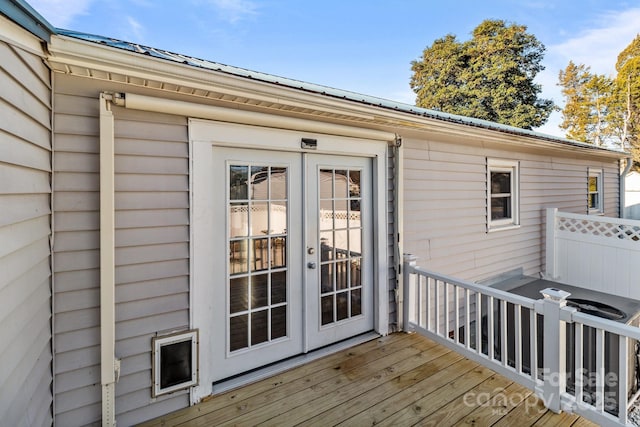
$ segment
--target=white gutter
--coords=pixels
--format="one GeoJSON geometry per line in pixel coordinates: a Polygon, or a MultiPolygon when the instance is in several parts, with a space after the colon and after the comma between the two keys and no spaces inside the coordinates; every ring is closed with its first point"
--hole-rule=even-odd
{"type": "Polygon", "coordinates": [[[626,177],[630,170],[633,164],[633,159],[629,156],[626,160],[626,165],[620,176],[619,187],[619,218],[625,218],[626,198],[626,177]]]}
{"type": "Polygon", "coordinates": [[[102,427],[112,427],[116,425],[115,414],[115,393],[116,373],[119,369],[119,362],[115,357],[115,214],[114,181],[114,118],[111,109],[111,95],[102,93],[99,98],[100,108],[100,252],[100,296],[101,368],[102,402],[102,427]]]}
{"type": "Polygon", "coordinates": [[[395,134],[389,132],[309,120],[275,115],[251,111],[227,108],[147,96],[129,93],[114,94],[113,104],[130,109],[172,114],[198,118],[276,128],[339,135],[372,140],[395,141],[395,134]]]}

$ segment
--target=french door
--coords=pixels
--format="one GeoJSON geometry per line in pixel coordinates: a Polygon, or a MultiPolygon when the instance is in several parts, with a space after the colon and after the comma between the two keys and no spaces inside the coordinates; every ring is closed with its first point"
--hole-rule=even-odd
{"type": "Polygon", "coordinates": [[[196,257],[202,261],[203,251],[209,251],[211,266],[207,274],[195,278],[195,288],[205,286],[212,290],[210,305],[211,364],[212,380],[217,381],[339,341],[373,329],[373,275],[372,174],[371,159],[367,158],[209,146],[210,150],[205,159],[198,159],[211,181],[208,186],[194,181],[195,191],[207,191],[206,195],[199,195],[194,204],[195,225],[196,257]]]}

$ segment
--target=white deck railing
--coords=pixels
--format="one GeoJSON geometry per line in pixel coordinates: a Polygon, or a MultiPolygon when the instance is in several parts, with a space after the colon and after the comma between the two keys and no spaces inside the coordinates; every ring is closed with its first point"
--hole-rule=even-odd
{"type": "Polygon", "coordinates": [[[406,255],[403,270],[404,295],[403,306],[404,330],[417,332],[454,350],[535,391],[549,409],[557,412],[562,410],[576,413],[600,425],[628,425],[628,400],[629,351],[640,338],[640,329],[582,313],[566,305],[566,294],[556,289],[547,290],[544,298],[536,300],[428,271],[416,266],[415,258],[406,255]],[[574,342],[574,347],[567,352],[567,342],[574,342]],[[618,352],[608,350],[612,346],[617,346],[618,352]],[[584,366],[583,360],[593,361],[584,366]]]}

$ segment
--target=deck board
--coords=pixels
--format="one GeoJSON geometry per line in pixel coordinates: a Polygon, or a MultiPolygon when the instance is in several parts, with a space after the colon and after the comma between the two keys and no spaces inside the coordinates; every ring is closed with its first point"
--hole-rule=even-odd
{"type": "Polygon", "coordinates": [[[546,410],[539,399],[529,390],[441,345],[415,334],[399,333],[377,339],[331,355],[240,388],[208,398],[199,404],[148,422],[144,426],[286,426],[355,426],[378,425],[394,426],[415,425],[431,426],[448,425],[506,426],[515,425],[593,425],[578,416],[566,413],[556,414],[546,410]]]}

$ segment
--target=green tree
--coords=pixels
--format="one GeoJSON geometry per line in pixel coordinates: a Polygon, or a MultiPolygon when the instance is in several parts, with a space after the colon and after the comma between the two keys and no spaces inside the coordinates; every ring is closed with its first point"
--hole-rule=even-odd
{"type": "Polygon", "coordinates": [[[613,86],[613,81],[605,76],[591,73],[590,67],[581,64],[577,65],[571,60],[567,67],[559,72],[559,84],[562,88],[562,93],[566,100],[563,112],[563,121],[559,127],[567,131],[566,136],[571,139],[586,142],[590,142],[600,146],[607,142],[612,140],[611,129],[609,125],[609,106],[611,101],[613,86]]]}
{"type": "Polygon", "coordinates": [[[618,55],[616,66],[617,75],[613,83],[613,91],[610,103],[610,111],[609,120],[622,147],[633,153],[635,163],[640,164],[640,34],[618,55]]]}
{"type": "Polygon", "coordinates": [[[543,45],[521,25],[509,24],[502,20],[486,20],[473,30],[471,41],[459,42],[453,34],[437,40],[423,51],[422,59],[411,62],[413,73],[410,84],[416,95],[416,105],[423,107],[483,119],[528,129],[544,124],[554,108],[553,101],[539,98],[541,87],[534,82],[535,75],[544,69],[541,63],[545,49],[543,45]]]}

